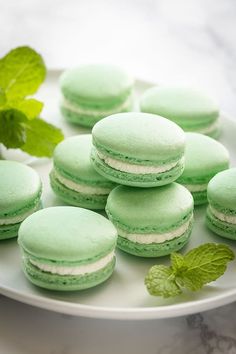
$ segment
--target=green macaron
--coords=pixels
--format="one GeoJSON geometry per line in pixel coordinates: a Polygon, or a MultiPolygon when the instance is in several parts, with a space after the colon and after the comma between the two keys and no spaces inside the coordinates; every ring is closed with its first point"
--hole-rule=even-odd
{"type": "Polygon", "coordinates": [[[191,194],[186,188],[176,183],[172,183],[165,186],[152,188],[136,188],[124,186],[119,186],[112,190],[107,200],[106,211],[109,218],[117,228],[118,234],[118,247],[126,252],[137,256],[146,257],[158,257],[167,255],[182,248],[187,243],[192,229],[193,221],[193,199],[191,194]]]}
{"type": "Polygon", "coordinates": [[[196,132],[208,135],[215,138],[218,137],[220,131],[219,117],[219,108],[217,104],[214,100],[198,90],[182,87],[154,87],[147,90],[143,95],[140,102],[141,111],[160,115],[173,121],[183,128],[185,131],[196,132]]]}
{"type": "Polygon", "coordinates": [[[37,210],[41,207],[40,196],[41,198],[42,187],[40,179],[37,173],[32,168],[18,162],[10,161],[0,161],[0,240],[11,238],[17,236],[20,223],[29,215],[37,210]]]}
{"type": "Polygon", "coordinates": [[[229,239],[236,240],[236,168],[233,168],[220,172],[212,178],[208,185],[207,193],[209,204],[207,211],[206,219],[208,227],[217,234],[221,236],[229,239]]]}
{"type": "Polygon", "coordinates": [[[184,163],[185,134],[179,126],[167,119],[155,115],[137,112],[132,112],[112,115],[103,119],[95,125],[92,131],[94,150],[93,148],[91,157],[94,168],[102,175],[111,180],[120,184],[141,187],[151,187],[165,185],[177,179],[183,171],[184,163]]]}
{"type": "Polygon", "coordinates": [[[61,108],[62,113],[67,120],[73,123],[88,127],[92,127],[96,122],[105,117],[114,113],[128,111],[132,110],[133,103],[132,96],[134,81],[132,77],[127,72],[120,68],[112,65],[98,64],[91,64],[89,65],[84,65],[77,68],[67,70],[62,75],[60,79],[60,85],[63,97],[61,108]]]}
{"type": "Polygon", "coordinates": [[[208,183],[214,175],[221,171],[229,168],[229,154],[227,150],[223,145],[212,138],[202,134],[194,133],[186,133],[185,167],[182,175],[178,178],[177,182],[183,184],[193,195],[195,205],[207,203],[207,187],[208,183]]]}
{"type": "Polygon", "coordinates": [[[92,166],[90,159],[90,155],[92,144],[92,137],[89,135],[80,135],[71,137],[66,139],[55,147],[53,158],[54,166],[50,174],[50,178],[51,186],[56,195],[60,197],[65,202],[71,205],[78,206],[90,209],[104,209],[106,204],[107,197],[109,193],[116,185],[102,176],[98,174],[92,166]]]}
{"type": "Polygon", "coordinates": [[[23,265],[23,269],[27,277],[33,284],[47,289],[68,291],[73,290],[79,290],[92,287],[103,282],[111,276],[115,265],[115,259],[114,250],[116,245],[117,235],[117,231],[110,221],[98,214],[89,210],[85,209],[67,206],[60,206],[43,209],[35,213],[26,219],[20,226],[18,240],[22,253],[23,265]]]}

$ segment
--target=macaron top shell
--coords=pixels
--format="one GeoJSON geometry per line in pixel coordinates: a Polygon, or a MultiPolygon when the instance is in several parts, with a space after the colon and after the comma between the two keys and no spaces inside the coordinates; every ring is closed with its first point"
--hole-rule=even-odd
{"type": "Polygon", "coordinates": [[[172,120],[179,124],[184,123],[188,124],[196,122],[203,123],[214,121],[219,116],[219,108],[214,100],[201,92],[194,89],[180,87],[153,87],[144,93],[141,99],[140,105],[143,112],[155,113],[172,120]]]}
{"type": "Polygon", "coordinates": [[[59,169],[62,174],[66,174],[72,179],[80,181],[90,182],[91,184],[112,185],[112,182],[109,181],[104,177],[97,173],[91,164],[90,160],[90,156],[92,144],[92,136],[89,134],[85,135],[81,135],[70,137],[58,144],[54,151],[53,158],[54,162],[54,166],[59,169]]]}
{"type": "Polygon", "coordinates": [[[175,183],[172,183],[165,186],[145,189],[141,188],[136,188],[123,186],[119,186],[112,190],[108,198],[106,209],[108,215],[111,215],[113,221],[119,225],[124,229],[132,229],[133,232],[143,233],[148,232],[162,232],[173,229],[179,225],[183,224],[190,215],[193,209],[193,199],[191,193],[186,188],[179,184],[175,183]]]}
{"type": "Polygon", "coordinates": [[[38,174],[30,167],[15,161],[0,161],[0,217],[8,216],[22,210],[33,207],[36,199],[40,200],[41,190],[41,182],[38,174]]]}
{"type": "Polygon", "coordinates": [[[176,161],[183,155],[185,146],[185,135],[182,129],[174,123],[162,117],[156,115],[136,112],[124,113],[115,114],[105,118],[96,124],[92,131],[93,139],[93,143],[98,150],[113,156],[114,158],[129,162],[130,159],[133,163],[150,164],[155,164],[165,163],[168,161],[176,161]]]}
{"type": "Polygon", "coordinates": [[[208,185],[208,190],[207,190],[209,202],[214,206],[216,203],[216,207],[222,210],[235,213],[236,211],[236,168],[233,168],[220,172],[212,178],[208,185]],[[230,210],[224,210],[228,208],[230,210]]]}
{"type": "Polygon", "coordinates": [[[223,145],[212,138],[202,134],[196,133],[186,133],[186,139],[185,162],[185,168],[183,173],[177,181],[184,181],[189,183],[198,181],[200,182],[214,175],[218,172],[228,168],[229,166],[229,154],[227,150],[223,145]]]}
{"type": "Polygon", "coordinates": [[[118,103],[130,94],[134,81],[132,77],[126,73],[123,69],[112,65],[98,64],[92,64],[88,65],[84,65],[77,68],[67,70],[62,75],[60,81],[61,90],[66,98],[86,104],[98,106],[105,103],[112,104],[118,103]]]}
{"type": "Polygon", "coordinates": [[[18,241],[21,247],[28,253],[38,258],[42,258],[45,261],[73,262],[80,264],[89,263],[98,259],[104,256],[113,250],[116,244],[117,232],[111,222],[101,215],[86,209],[74,207],[66,207],[60,206],[43,209],[33,214],[23,221],[20,227],[18,241]]]}

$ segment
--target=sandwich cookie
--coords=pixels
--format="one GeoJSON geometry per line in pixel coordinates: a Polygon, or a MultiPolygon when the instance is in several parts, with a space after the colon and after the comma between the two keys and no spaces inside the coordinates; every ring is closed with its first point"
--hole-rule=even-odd
{"type": "Polygon", "coordinates": [[[155,87],[147,90],[143,95],[141,99],[140,106],[142,112],[153,113],[167,118],[173,121],[183,128],[183,130],[205,134],[215,138],[219,135],[220,131],[219,116],[219,107],[212,99],[201,92],[193,89],[181,87],[155,87]]]}
{"type": "Polygon", "coordinates": [[[209,204],[206,217],[207,225],[212,231],[221,236],[229,239],[236,240],[236,168],[232,168],[219,173],[209,182],[207,192],[209,204]]]}
{"type": "Polygon", "coordinates": [[[105,117],[114,113],[128,111],[132,110],[133,103],[132,94],[134,82],[133,78],[122,69],[112,65],[96,64],[91,64],[68,70],[63,73],[60,79],[60,85],[63,97],[61,108],[62,113],[67,120],[73,123],[88,127],[92,127],[96,122],[105,117]]]}
{"type": "Polygon", "coordinates": [[[207,187],[208,183],[214,175],[221,171],[229,168],[229,154],[227,150],[223,145],[212,138],[198,133],[186,133],[185,167],[182,175],[178,178],[177,182],[183,185],[192,193],[194,200],[194,204],[197,205],[207,203],[207,187]]]}
{"type": "Polygon", "coordinates": [[[179,184],[173,183],[165,186],[153,188],[136,188],[124,186],[118,186],[111,192],[107,200],[106,211],[109,218],[118,230],[118,247],[126,252],[137,256],[146,257],[158,257],[167,255],[182,248],[187,242],[191,233],[193,222],[193,199],[191,194],[186,188],[179,184]]]}
{"type": "Polygon", "coordinates": [[[33,213],[41,207],[40,196],[41,198],[42,187],[40,179],[37,173],[32,168],[18,162],[10,161],[0,161],[0,240],[11,238],[17,236],[20,223],[28,216],[33,213]]]}
{"type": "Polygon", "coordinates": [[[31,282],[36,285],[47,289],[68,291],[86,289],[94,286],[103,282],[111,276],[115,265],[115,257],[114,250],[116,245],[117,231],[110,221],[98,214],[89,210],[75,207],[64,206],[47,208],[39,211],[29,217],[20,225],[18,241],[22,252],[24,273],[31,282]]]}
{"type": "Polygon", "coordinates": [[[55,147],[53,158],[54,166],[50,176],[51,186],[56,195],[58,195],[62,200],[71,205],[78,206],[90,209],[104,209],[106,204],[107,197],[109,193],[116,185],[102,176],[98,174],[92,166],[90,159],[90,155],[92,144],[92,140],[91,135],[78,135],[66,139],[55,147]]]}
{"type": "Polygon", "coordinates": [[[94,149],[92,151],[91,157],[94,167],[98,173],[111,180],[120,184],[141,187],[151,187],[165,185],[177,179],[183,173],[184,163],[185,135],[182,129],[178,125],[160,116],[137,112],[116,114],[105,118],[96,124],[92,131],[94,149]]]}

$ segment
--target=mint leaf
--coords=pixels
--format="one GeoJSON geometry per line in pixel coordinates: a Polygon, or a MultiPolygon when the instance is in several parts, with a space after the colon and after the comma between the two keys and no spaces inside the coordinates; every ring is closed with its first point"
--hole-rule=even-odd
{"type": "Polygon", "coordinates": [[[180,268],[184,267],[184,257],[179,253],[176,252],[172,253],[170,257],[171,259],[171,261],[172,267],[174,271],[178,271],[180,268]]]}
{"type": "Polygon", "coordinates": [[[162,265],[153,266],[149,271],[145,279],[145,283],[147,287],[148,292],[152,295],[167,297],[174,296],[181,294],[183,288],[193,291],[201,289],[204,285],[217,279],[225,273],[228,262],[234,260],[234,253],[227,245],[211,243],[206,243],[190,251],[184,256],[178,253],[171,253],[171,266],[169,267],[162,265]]]}
{"type": "Polygon", "coordinates": [[[28,119],[30,120],[35,118],[38,117],[41,112],[43,108],[43,103],[35,99],[22,99],[24,100],[10,102],[10,105],[14,107],[16,109],[20,111],[25,114],[28,119]]]}
{"type": "Polygon", "coordinates": [[[191,290],[195,291],[200,289],[204,285],[219,278],[226,270],[228,262],[234,260],[234,253],[227,245],[221,244],[208,243],[200,246],[194,249],[187,253],[184,257],[186,268],[181,277],[185,287],[191,290]]]}
{"type": "Polygon", "coordinates": [[[61,130],[39,118],[29,121],[25,122],[24,125],[26,132],[26,139],[25,144],[20,148],[24,151],[34,156],[41,157],[51,157],[53,153],[55,147],[59,142],[63,140],[64,136],[61,130]]]}
{"type": "Polygon", "coordinates": [[[5,93],[8,100],[9,99],[23,98],[26,96],[34,94],[44,80],[46,75],[46,68],[43,60],[41,56],[35,51],[29,47],[19,47],[12,50],[0,60],[0,86],[5,93]]]}
{"type": "Polygon", "coordinates": [[[3,91],[0,87],[0,107],[4,105],[5,105],[6,101],[6,96],[4,90],[3,91]]]}
{"type": "Polygon", "coordinates": [[[175,277],[173,273],[171,268],[163,265],[154,265],[149,271],[146,277],[145,278],[145,284],[149,293],[152,295],[157,296],[161,296],[165,298],[172,297],[179,295],[182,291],[178,285],[175,281],[175,277]]]}
{"type": "Polygon", "coordinates": [[[7,148],[18,148],[22,146],[25,142],[26,140],[26,136],[25,132],[24,123],[27,120],[24,114],[19,111],[12,109],[8,109],[10,110],[0,111],[0,143],[4,144],[7,148]]]}

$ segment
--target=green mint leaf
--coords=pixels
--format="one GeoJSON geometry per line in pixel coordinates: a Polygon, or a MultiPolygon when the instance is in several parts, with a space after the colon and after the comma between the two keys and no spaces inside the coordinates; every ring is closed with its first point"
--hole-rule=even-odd
{"type": "Polygon", "coordinates": [[[8,109],[10,110],[0,111],[0,143],[4,144],[7,148],[19,148],[25,143],[26,139],[26,134],[24,126],[24,123],[27,119],[24,114],[19,111],[12,109],[8,109]]]}
{"type": "Polygon", "coordinates": [[[175,280],[175,277],[173,273],[171,268],[163,265],[156,265],[152,267],[151,268],[145,278],[145,284],[149,293],[152,295],[157,296],[161,296],[165,298],[172,297],[176,296],[182,293],[181,289],[178,285],[175,280]]]}
{"type": "Polygon", "coordinates": [[[43,60],[41,56],[35,51],[29,47],[19,47],[12,50],[7,54],[0,60],[0,86],[4,91],[6,95],[7,99],[14,99],[23,98],[36,92],[40,85],[44,81],[46,74],[46,68],[43,60]]]}
{"type": "Polygon", "coordinates": [[[6,96],[4,90],[0,88],[0,107],[5,105],[6,101],[6,96]]]}
{"type": "Polygon", "coordinates": [[[179,253],[176,252],[172,253],[170,257],[171,259],[171,264],[173,271],[178,271],[179,269],[184,267],[185,266],[184,257],[179,253]]]}
{"type": "Polygon", "coordinates": [[[60,129],[50,124],[39,118],[33,120],[29,120],[24,124],[26,131],[26,140],[25,144],[21,148],[22,150],[34,156],[41,157],[51,157],[53,153],[54,149],[59,142],[63,140],[64,136],[60,129]]]}
{"type": "Polygon", "coordinates": [[[228,246],[224,244],[206,243],[190,251],[184,256],[178,253],[171,253],[171,266],[167,267],[163,265],[157,265],[152,267],[149,271],[145,279],[145,283],[150,294],[153,295],[165,297],[172,297],[182,293],[182,288],[187,288],[188,290],[195,291],[201,289],[204,285],[217,279],[225,273],[228,262],[232,261],[235,257],[233,251],[228,246]]]}
{"type": "Polygon", "coordinates": [[[184,261],[186,266],[186,270],[179,275],[185,287],[193,291],[199,290],[202,286],[210,282],[215,280],[225,273],[228,262],[234,260],[234,253],[227,245],[221,244],[208,243],[200,246],[188,252],[184,257],[184,261]]]}
{"type": "Polygon", "coordinates": [[[9,103],[9,105],[20,111],[25,114],[28,119],[30,120],[35,118],[38,117],[41,112],[43,108],[43,103],[35,99],[24,99],[17,101],[13,101],[9,103]]]}

